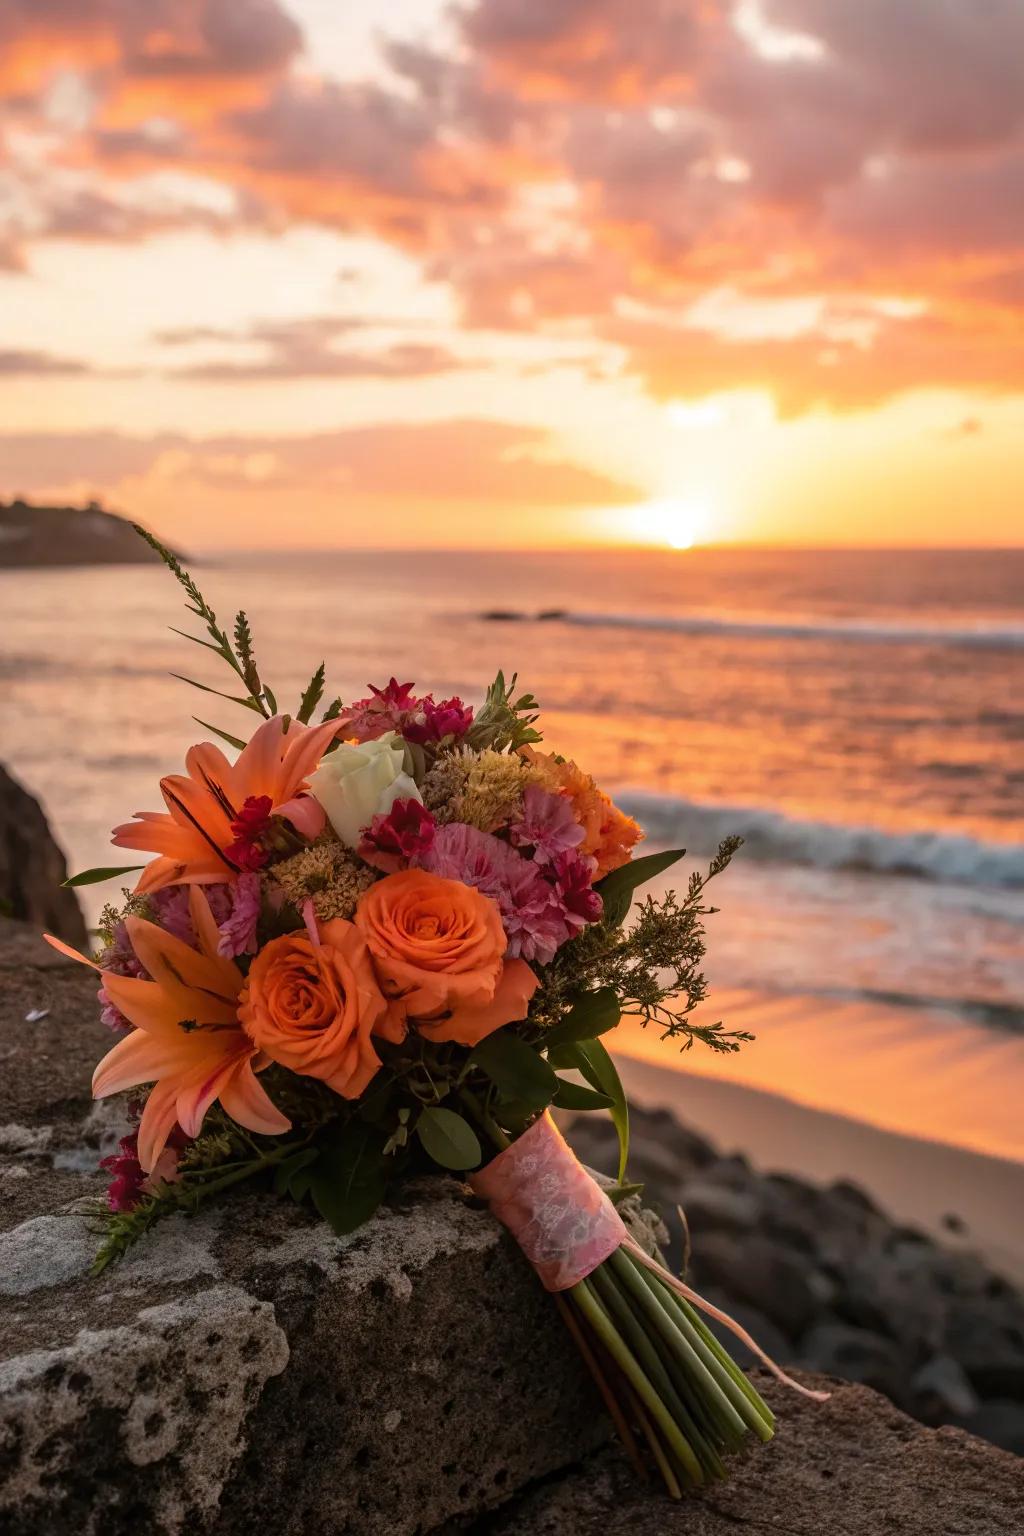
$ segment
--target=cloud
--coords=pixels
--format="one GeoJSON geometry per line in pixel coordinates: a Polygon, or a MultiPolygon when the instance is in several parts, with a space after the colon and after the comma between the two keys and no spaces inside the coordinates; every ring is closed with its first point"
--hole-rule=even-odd
{"type": "Polygon", "coordinates": [[[1007,380],[1024,381],[1024,335],[974,333],[926,315],[892,321],[868,344],[851,339],[823,337],[817,327],[789,337],[752,337],[736,339],[652,321],[622,321],[609,327],[609,336],[627,352],[630,368],[638,373],[655,398],[670,400],[741,389],[760,389],[773,396],[781,415],[790,416],[818,408],[863,410],[909,390],[966,387],[983,392],[1002,390],[1007,380]]]}
{"type": "Polygon", "coordinates": [[[5,62],[4,75],[27,81],[72,63],[115,68],[122,76],[169,79],[226,78],[278,72],[300,51],[303,33],[291,15],[273,0],[7,0],[0,14],[0,49],[5,62]]]}
{"type": "Polygon", "coordinates": [[[228,344],[237,355],[193,362],[167,371],[171,377],[218,382],[322,378],[414,378],[458,371],[472,365],[445,346],[410,340],[368,350],[337,346],[340,338],[386,324],[367,317],[340,317],[327,315],[256,323],[241,331],[208,326],[179,328],[156,333],[154,339],[162,345],[176,347],[210,343],[228,344]],[[243,347],[243,356],[237,356],[238,346],[243,347]]]}
{"type": "MultiPolygon", "coordinates": [[[[443,47],[392,39],[382,50],[389,71],[361,81],[319,77],[284,0],[12,0],[0,14],[11,118],[55,148],[19,166],[16,139],[6,174],[18,183],[5,260],[14,270],[39,238],[144,240],[172,227],[268,231],[306,222],[383,240],[419,259],[426,278],[449,285],[466,328],[544,333],[619,349],[623,366],[659,396],[757,383],[790,412],[821,403],[850,409],[935,382],[997,390],[1023,386],[1024,358],[1006,314],[1024,295],[1024,4],[1010,0],[804,0],[467,0],[452,14],[455,42],[443,47]],[[739,337],[692,322],[693,301],[728,284],[753,302],[793,298],[841,306],[854,296],[871,322],[849,337],[835,334],[835,315],[792,336],[739,337]],[[74,111],[55,108],[52,82],[71,65],[84,93],[74,111]],[[189,176],[217,189],[219,200],[185,194],[189,176]],[[153,188],[165,172],[179,173],[174,195],[153,188]],[[914,317],[885,305],[894,297],[918,305],[914,317]]],[[[247,353],[186,361],[179,373],[223,382],[306,377],[425,377],[460,365],[459,358],[410,331],[373,350],[295,328],[290,334],[250,333],[247,353]]]]}
{"type": "Polygon", "coordinates": [[[88,365],[82,361],[66,358],[43,351],[26,349],[0,349],[0,376],[34,376],[83,374],[90,371],[88,365]]]}
{"type": "Polygon", "coordinates": [[[639,488],[607,477],[559,456],[554,438],[542,429],[481,419],[454,419],[424,424],[392,423],[349,428],[297,437],[252,437],[225,434],[204,439],[169,433],[143,438],[112,431],[83,433],[28,433],[0,435],[0,463],[8,491],[32,495],[88,486],[105,493],[118,492],[128,482],[199,483],[214,487],[250,487],[291,492],[335,490],[359,498],[464,502],[484,510],[489,505],[542,507],[602,506],[636,501],[639,488]]]}

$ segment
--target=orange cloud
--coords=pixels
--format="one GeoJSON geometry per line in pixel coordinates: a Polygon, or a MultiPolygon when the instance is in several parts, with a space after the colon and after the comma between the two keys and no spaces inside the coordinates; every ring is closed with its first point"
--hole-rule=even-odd
{"type": "Polygon", "coordinates": [[[8,434],[0,437],[0,463],[9,493],[53,494],[73,485],[109,494],[127,481],[187,482],[228,489],[252,486],[294,494],[314,490],[353,497],[423,501],[426,485],[434,502],[465,502],[481,516],[487,506],[586,507],[633,502],[642,494],[636,486],[613,480],[559,456],[551,435],[537,428],[493,421],[464,419],[422,424],[388,423],[294,437],[224,435],[202,438],[166,433],[143,438],[117,432],[8,434]]]}
{"type": "MultiPolygon", "coordinates": [[[[0,16],[13,120],[54,140],[49,169],[8,167],[19,211],[0,260],[15,268],[34,238],[144,239],[168,226],[270,230],[301,222],[375,236],[419,257],[427,276],[451,286],[467,329],[553,331],[616,344],[624,366],[660,396],[758,384],[788,410],[860,407],[896,392],[939,383],[1005,391],[1024,388],[1024,361],[1011,317],[1024,298],[1024,97],[1024,9],[1019,0],[904,0],[895,19],[890,0],[766,0],[743,25],[727,0],[476,0],[459,11],[456,50],[393,42],[384,50],[392,74],[358,82],[316,78],[297,24],[280,0],[15,0],[0,16]],[[793,335],[737,336],[688,319],[694,300],[725,285],[750,298],[856,299],[868,320],[853,335],[810,323],[793,335]],[[77,117],[30,98],[61,67],[76,70],[93,105],[77,117]],[[224,207],[181,196],[155,204],[145,179],[170,168],[216,185],[224,207]]],[[[444,368],[445,355],[411,337],[380,357],[379,377],[444,368]]],[[[324,375],[360,366],[327,348],[299,353],[293,337],[291,361],[277,347],[261,366],[324,375]]],[[[228,360],[217,376],[242,380],[255,373],[228,360]]]]}

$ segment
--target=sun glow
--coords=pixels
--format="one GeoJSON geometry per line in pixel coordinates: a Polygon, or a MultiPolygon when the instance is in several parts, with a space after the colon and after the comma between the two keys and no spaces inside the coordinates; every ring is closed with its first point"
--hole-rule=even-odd
{"type": "Polygon", "coordinates": [[[639,541],[679,550],[689,549],[705,536],[712,520],[711,508],[706,502],[696,499],[665,498],[647,503],[630,511],[629,518],[632,533],[639,541]]]}

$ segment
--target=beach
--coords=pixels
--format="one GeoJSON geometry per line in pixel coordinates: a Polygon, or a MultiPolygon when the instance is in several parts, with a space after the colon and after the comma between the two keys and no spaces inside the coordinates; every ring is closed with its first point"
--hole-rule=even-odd
{"type": "Polygon", "coordinates": [[[625,1090],[632,1101],[647,1108],[668,1108],[684,1123],[708,1138],[723,1154],[744,1154],[759,1172],[785,1172],[815,1183],[851,1182],[865,1190],[891,1219],[925,1231],[944,1245],[979,1252],[996,1271],[1017,1284],[1024,1284],[1024,1228],[1018,1216],[1024,1205],[1024,1164],[929,1140],[902,1135],[838,1114],[811,1108],[792,1099],[701,1070],[631,1053],[633,1040],[615,1052],[625,1090]]]}

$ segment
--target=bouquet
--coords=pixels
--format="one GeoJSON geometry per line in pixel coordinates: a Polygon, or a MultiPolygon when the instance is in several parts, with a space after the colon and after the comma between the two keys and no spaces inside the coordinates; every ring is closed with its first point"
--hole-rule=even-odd
{"type": "Polygon", "coordinates": [[[705,875],[691,874],[684,896],[646,897],[626,926],[636,889],[681,857],[680,850],[633,856],[642,832],[576,764],[542,748],[535,699],[498,675],[478,709],[392,681],[355,703],[322,705],[326,670],[320,665],[293,713],[284,713],[259,672],[244,612],[229,636],[178,559],[143,532],[177,578],[208,637],[187,636],[222,657],[236,676],[230,699],[259,720],[247,738],[199,722],[232,751],[206,741],[188,751],[184,772],[160,780],[164,811],[142,811],[112,833],[116,846],[154,855],[144,864],[85,872],[72,885],[139,872],[121,907],[104,909],[98,959],[102,1017],[118,1038],[93,1075],[95,1097],[141,1088],[134,1130],[104,1164],[111,1174],[98,1272],[167,1214],[192,1211],[243,1183],[311,1207],[339,1234],[357,1229],[403,1177],[429,1170],[461,1175],[513,1234],[555,1300],[638,1470],[652,1458],[672,1495],[723,1475],[727,1453],[772,1435],[772,1414],[700,1316],[711,1308],[636,1243],[616,1207],[627,1193],[628,1111],[618,1073],[603,1041],[626,1013],[681,1043],[734,1051],[747,1036],[690,1017],[707,990],[701,970],[706,881],[724,868],[738,843],[725,842],[705,875]],[[610,1112],[621,1144],[617,1185],[606,1191],[577,1162],[551,1119],[551,1109],[610,1112]]]}

